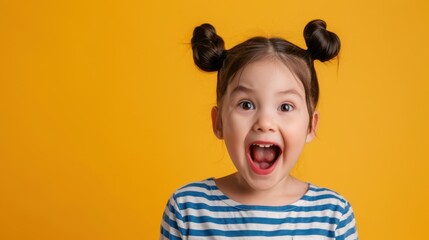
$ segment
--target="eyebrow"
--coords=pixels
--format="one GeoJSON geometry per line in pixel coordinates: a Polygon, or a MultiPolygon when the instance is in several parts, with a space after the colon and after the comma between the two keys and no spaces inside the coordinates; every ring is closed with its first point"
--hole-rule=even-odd
{"type": "Polygon", "coordinates": [[[248,93],[253,91],[253,90],[244,86],[240,85],[236,87],[231,91],[231,96],[232,96],[238,93],[243,92],[248,93]]]}
{"type": "MultiPolygon", "coordinates": [[[[240,85],[239,85],[232,90],[231,95],[232,96],[241,92],[248,93],[250,93],[254,91],[253,89],[240,85]]],[[[277,92],[277,94],[284,95],[296,95],[301,98],[304,98],[304,96],[295,89],[288,89],[283,91],[277,92]]]]}

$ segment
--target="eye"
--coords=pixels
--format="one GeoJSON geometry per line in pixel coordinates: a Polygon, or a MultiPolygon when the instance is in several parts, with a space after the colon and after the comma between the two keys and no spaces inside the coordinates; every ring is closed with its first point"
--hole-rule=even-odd
{"type": "Polygon", "coordinates": [[[294,107],[290,104],[286,103],[285,103],[280,106],[280,110],[283,112],[288,112],[292,111],[294,107]]]}
{"type": "Polygon", "coordinates": [[[249,101],[243,101],[239,103],[239,107],[243,109],[244,110],[251,110],[255,109],[254,104],[249,101]]]}

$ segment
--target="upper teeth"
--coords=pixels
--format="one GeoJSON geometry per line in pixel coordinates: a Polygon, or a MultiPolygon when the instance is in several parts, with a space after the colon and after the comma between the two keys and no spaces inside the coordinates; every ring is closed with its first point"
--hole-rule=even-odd
{"type": "Polygon", "coordinates": [[[274,146],[274,144],[264,144],[266,145],[262,144],[252,144],[262,148],[268,148],[274,146]]]}

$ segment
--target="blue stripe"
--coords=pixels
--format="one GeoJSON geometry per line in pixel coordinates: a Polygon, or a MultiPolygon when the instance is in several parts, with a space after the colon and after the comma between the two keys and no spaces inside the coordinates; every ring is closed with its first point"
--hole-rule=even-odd
{"type": "Polygon", "coordinates": [[[333,193],[339,195],[338,193],[329,189],[320,187],[316,187],[312,185],[310,185],[309,190],[316,192],[328,191],[333,193]]]}
{"type": "Polygon", "coordinates": [[[315,201],[327,199],[335,199],[345,204],[347,202],[344,199],[332,194],[321,194],[323,195],[319,195],[311,196],[305,195],[300,199],[307,201],[315,201]]]}
{"type": "Polygon", "coordinates": [[[347,230],[343,235],[339,236],[336,237],[336,240],[342,240],[352,235],[356,234],[356,229],[354,225],[353,227],[347,230]]]}
{"type": "Polygon", "coordinates": [[[184,186],[178,190],[180,190],[185,189],[191,187],[195,187],[202,188],[208,190],[213,190],[218,188],[215,186],[211,186],[201,182],[194,182],[196,183],[191,183],[185,186],[184,186]]]}
{"type": "MultiPolygon", "coordinates": [[[[352,212],[347,218],[342,220],[343,221],[340,221],[337,227],[337,229],[340,229],[344,227],[348,224],[354,220],[354,215],[352,212]]],[[[345,215],[348,211],[345,213],[344,213],[345,215]]],[[[350,209],[351,208],[347,209],[350,210],[350,209]]]]}
{"type": "Polygon", "coordinates": [[[238,230],[230,231],[224,231],[215,229],[199,230],[189,230],[189,236],[198,236],[202,237],[207,236],[214,236],[235,237],[239,237],[258,236],[263,237],[286,236],[307,236],[311,235],[331,237],[331,238],[335,237],[335,232],[323,229],[313,228],[315,229],[295,230],[286,230],[266,231],[250,230],[242,231],[238,230]]]}
{"type": "Polygon", "coordinates": [[[179,230],[182,235],[186,236],[187,232],[185,229],[179,227],[177,222],[179,221],[184,222],[183,219],[183,217],[179,211],[176,211],[176,210],[169,200],[167,207],[170,214],[168,215],[166,210],[163,215],[163,220],[172,228],[179,230]]]}
{"type": "Polygon", "coordinates": [[[168,204],[168,209],[172,215],[173,215],[178,219],[183,221],[183,217],[179,211],[176,211],[176,210],[172,204],[168,204]]]}
{"type": "Polygon", "coordinates": [[[202,223],[227,224],[258,224],[277,225],[287,223],[295,224],[300,223],[322,223],[335,224],[339,222],[338,218],[330,217],[300,217],[274,218],[254,217],[222,218],[216,218],[208,216],[197,216],[189,215],[184,217],[184,222],[202,223]]]}
{"type": "Polygon", "coordinates": [[[174,235],[170,234],[168,230],[164,229],[161,225],[161,235],[170,240],[181,240],[181,238],[177,237],[174,235]]]}
{"type": "Polygon", "coordinates": [[[188,196],[195,197],[199,197],[204,198],[211,201],[222,200],[230,199],[226,196],[224,195],[207,195],[207,194],[203,192],[193,191],[183,191],[185,192],[180,192],[175,195],[177,197],[175,198],[190,197],[188,196]]]}
{"type": "Polygon", "coordinates": [[[184,210],[188,209],[192,209],[201,210],[203,209],[214,212],[235,212],[239,209],[243,210],[266,211],[276,212],[280,211],[301,212],[321,211],[328,210],[344,212],[344,209],[337,205],[333,204],[325,204],[313,206],[296,206],[292,205],[282,206],[268,206],[248,205],[226,206],[211,206],[204,203],[194,203],[188,202],[186,203],[179,203],[179,208],[184,210]]]}
{"type": "Polygon", "coordinates": [[[175,228],[173,229],[179,230],[179,228],[176,221],[173,220],[175,219],[168,218],[170,217],[166,214],[164,214],[163,217],[164,222],[166,222],[170,227],[171,228],[175,228]]]}

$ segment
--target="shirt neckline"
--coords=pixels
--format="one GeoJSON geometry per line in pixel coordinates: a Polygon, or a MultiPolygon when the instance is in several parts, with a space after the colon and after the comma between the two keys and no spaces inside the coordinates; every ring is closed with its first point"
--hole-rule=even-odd
{"type": "Polygon", "coordinates": [[[210,191],[212,195],[217,197],[219,201],[223,201],[226,205],[242,210],[251,210],[272,211],[276,212],[281,211],[290,211],[300,206],[304,206],[305,198],[309,198],[311,189],[315,187],[312,183],[306,182],[308,184],[308,188],[304,195],[294,202],[286,205],[273,206],[265,205],[255,205],[243,204],[236,201],[230,198],[220,190],[217,186],[216,182],[214,181],[215,177],[211,177],[205,180],[209,183],[208,186],[210,186],[210,191]],[[213,192],[215,191],[219,192],[216,194],[213,192]]]}

